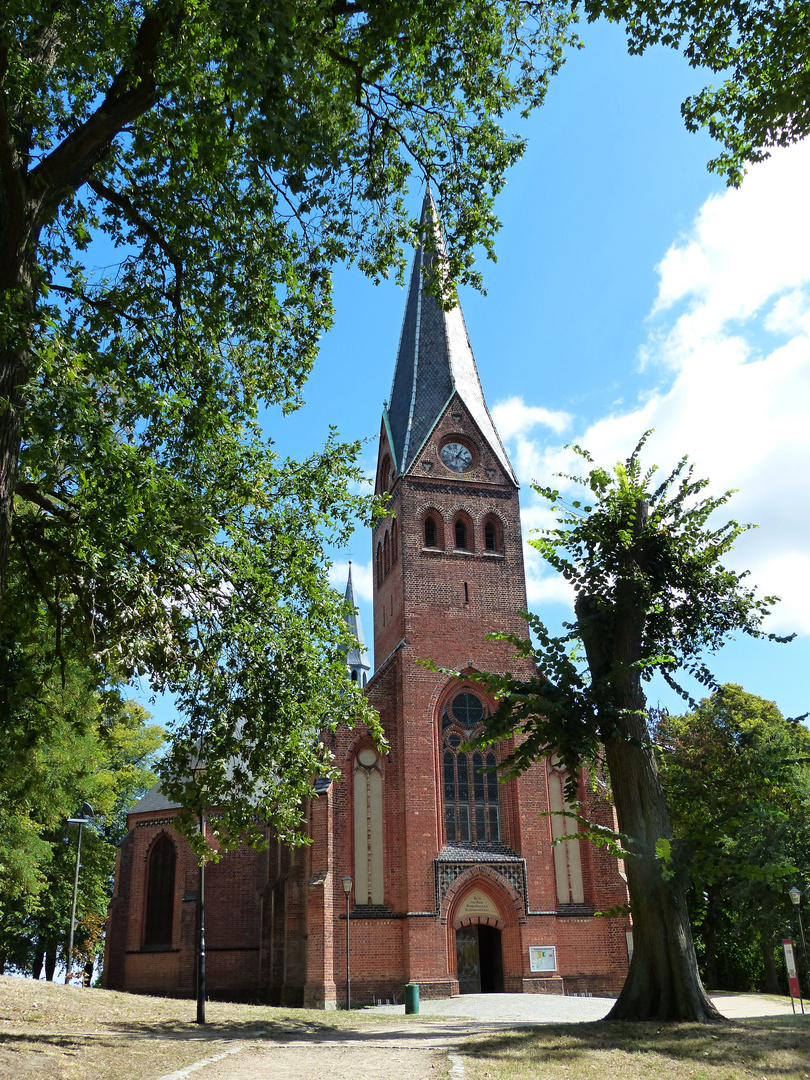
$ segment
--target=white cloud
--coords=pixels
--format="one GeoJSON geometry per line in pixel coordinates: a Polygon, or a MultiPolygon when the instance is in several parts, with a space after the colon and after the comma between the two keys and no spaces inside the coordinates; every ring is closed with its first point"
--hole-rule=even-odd
{"type": "Polygon", "coordinates": [[[569,413],[551,410],[537,406],[527,406],[521,398],[514,396],[506,400],[496,403],[491,411],[494,423],[502,438],[507,439],[524,434],[538,425],[544,426],[559,434],[569,426],[573,418],[569,413]]]}
{"type": "MultiPolygon", "coordinates": [[[[770,629],[810,633],[810,277],[810,145],[808,140],[751,169],[741,188],[710,198],[701,210],[690,233],[674,243],[659,264],[660,285],[641,355],[666,373],[666,383],[634,408],[593,421],[576,439],[600,462],[610,464],[626,456],[644,430],[655,427],[645,458],[668,469],[686,452],[701,475],[712,479],[711,491],[740,489],[728,508],[730,516],[761,525],[739,541],[737,567],[748,566],[758,587],[783,598],[770,629]]],[[[520,479],[549,482],[554,471],[582,472],[570,450],[528,436],[531,424],[518,422],[535,409],[514,399],[506,404],[513,421],[502,433],[507,438],[520,479]]],[[[538,597],[552,598],[544,576],[530,567],[530,587],[538,597]]]]}
{"type": "Polygon", "coordinates": [[[653,313],[666,311],[679,301],[689,298],[699,326],[714,333],[731,320],[749,318],[778,294],[810,280],[810,265],[807,255],[810,238],[810,214],[807,207],[808,180],[810,176],[810,145],[800,144],[788,150],[776,151],[770,160],[750,170],[741,187],[709,198],[700,211],[689,236],[672,245],[659,265],[660,287],[653,313]]]}

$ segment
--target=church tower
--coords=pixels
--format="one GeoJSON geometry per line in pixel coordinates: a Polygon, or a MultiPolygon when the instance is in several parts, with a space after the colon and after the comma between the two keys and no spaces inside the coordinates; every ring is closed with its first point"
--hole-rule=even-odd
{"type": "MultiPolygon", "coordinates": [[[[467,666],[471,660],[467,646],[474,639],[480,653],[483,635],[490,629],[525,633],[525,625],[517,613],[526,609],[517,480],[487,408],[460,307],[445,312],[424,288],[443,249],[430,195],[423,207],[422,228],[433,230],[433,254],[421,243],[414,260],[390,400],[383,413],[376,485],[377,494],[389,491],[391,516],[376,529],[374,541],[374,656],[378,666],[404,637],[419,644],[424,658],[445,666],[467,666]]],[[[497,644],[486,652],[500,659],[504,647],[497,644]]]]}
{"type": "MultiPolygon", "coordinates": [[[[531,661],[516,657],[510,643],[486,638],[503,631],[523,636],[528,632],[520,613],[527,609],[517,480],[487,407],[460,306],[445,311],[425,287],[442,259],[443,243],[432,198],[427,194],[422,211],[422,240],[414,258],[390,399],[383,411],[375,491],[388,496],[387,514],[373,533],[375,674],[369,683],[369,700],[378,709],[390,748],[382,763],[384,910],[397,913],[402,923],[404,974],[428,995],[501,990],[569,991],[577,985],[612,989],[620,984],[627,960],[623,931],[591,917],[595,908],[622,904],[626,894],[615,865],[578,839],[551,842],[572,832],[564,817],[563,774],[549,761],[539,762],[519,780],[499,783],[496,765],[509,751],[508,744],[485,754],[468,752],[464,745],[480,731],[496,702],[463,674],[484,670],[532,674],[531,661]],[[424,662],[460,673],[461,679],[447,677],[424,662]]],[[[607,822],[608,807],[591,808],[607,822]]]]}

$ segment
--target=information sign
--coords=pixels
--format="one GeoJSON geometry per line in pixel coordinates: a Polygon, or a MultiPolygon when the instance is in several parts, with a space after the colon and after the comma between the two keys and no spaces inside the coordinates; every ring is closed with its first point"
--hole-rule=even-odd
{"type": "Polygon", "coordinates": [[[800,998],[801,996],[798,976],[793,948],[792,939],[783,939],[783,946],[790,990],[790,996],[794,998],[800,998]]]}
{"type": "Polygon", "coordinates": [[[530,970],[533,972],[556,971],[556,948],[553,946],[535,946],[529,948],[530,960],[530,970]]]}

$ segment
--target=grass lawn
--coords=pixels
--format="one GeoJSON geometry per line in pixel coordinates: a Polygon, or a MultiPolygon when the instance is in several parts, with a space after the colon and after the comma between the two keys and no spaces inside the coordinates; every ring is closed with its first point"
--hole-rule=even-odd
{"type": "Polygon", "coordinates": [[[390,1020],[367,1013],[289,1009],[207,1002],[205,1027],[195,1024],[196,1002],[188,1000],[152,997],[0,976],[0,1077],[4,1080],[148,1080],[220,1052],[235,1039],[250,1039],[260,1031],[271,1039],[300,1038],[308,1035],[315,1039],[381,1021],[381,1028],[390,1020]]]}
{"type": "MultiPolygon", "coordinates": [[[[318,1072],[317,1044],[340,1045],[355,1055],[340,1076],[398,1076],[397,1048],[373,1050],[373,1044],[385,1039],[386,1030],[407,1025],[408,1038],[444,1024],[442,1018],[387,1016],[365,1012],[325,1012],[208,1002],[206,1027],[196,1026],[194,1001],[141,996],[0,976],[0,1076],[5,1080],[150,1080],[221,1052],[238,1041],[271,1041],[296,1048],[284,1071],[286,1080],[311,1080],[318,1072]]],[[[445,1038],[463,1056],[466,1080],[724,1080],[810,1080],[810,1015],[769,1017],[711,1025],[590,1023],[512,1029],[469,1037],[450,1030],[445,1038]]],[[[435,1079],[447,1075],[439,1043],[413,1074],[435,1079]]]]}
{"type": "Polygon", "coordinates": [[[477,1036],[466,1043],[461,1050],[465,1065],[465,1080],[653,1080],[810,1080],[810,1016],[781,1016],[731,1021],[714,1025],[600,1022],[577,1025],[557,1025],[510,1031],[498,1036],[477,1036]]]}

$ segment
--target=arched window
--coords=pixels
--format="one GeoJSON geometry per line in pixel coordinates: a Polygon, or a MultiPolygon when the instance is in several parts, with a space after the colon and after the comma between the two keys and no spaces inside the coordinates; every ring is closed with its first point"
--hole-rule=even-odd
{"type": "Polygon", "coordinates": [[[446,843],[488,845],[500,842],[499,788],[496,769],[497,760],[494,752],[468,754],[460,751],[460,746],[474,736],[488,714],[484,704],[474,693],[466,691],[456,695],[445,709],[442,718],[443,744],[443,779],[446,843]]]}
{"type": "Polygon", "coordinates": [[[425,547],[437,547],[437,540],[436,523],[433,517],[428,516],[425,520],[424,525],[424,531],[425,547]]]}
{"type": "Polygon", "coordinates": [[[362,746],[356,755],[354,767],[354,792],[355,904],[384,904],[382,785],[382,775],[379,756],[372,746],[362,746]]]}
{"type": "Polygon", "coordinates": [[[391,563],[392,567],[396,563],[398,556],[398,546],[397,523],[396,519],[392,520],[391,535],[391,563]]]}
{"type": "Polygon", "coordinates": [[[383,542],[383,575],[386,576],[390,569],[391,564],[390,557],[390,551],[389,534],[386,529],[383,542]]]}
{"type": "Polygon", "coordinates": [[[381,464],[379,474],[379,491],[382,492],[390,491],[393,485],[393,474],[390,457],[386,453],[381,464]]]}
{"type": "Polygon", "coordinates": [[[501,522],[496,516],[491,514],[484,520],[484,550],[488,552],[503,552],[503,530],[501,522]]]}
{"type": "Polygon", "coordinates": [[[356,669],[353,669],[351,673],[351,681],[356,682],[358,681],[358,673],[356,669]]]}
{"type": "Polygon", "coordinates": [[[156,840],[149,855],[144,945],[154,947],[170,947],[172,943],[176,855],[174,845],[169,837],[164,833],[156,840]]]}
{"type": "Polygon", "coordinates": [[[455,534],[455,548],[458,550],[467,550],[467,531],[465,523],[462,519],[457,519],[454,526],[455,534]]]}
{"type": "Polygon", "coordinates": [[[382,545],[378,542],[376,550],[376,569],[377,583],[379,586],[382,582],[383,577],[382,558],[382,545]]]}

